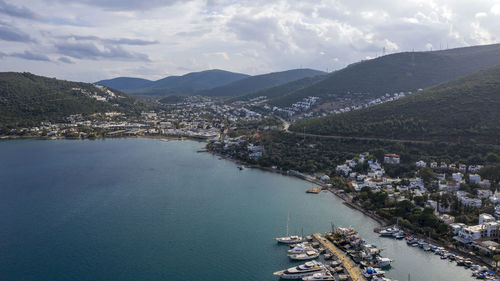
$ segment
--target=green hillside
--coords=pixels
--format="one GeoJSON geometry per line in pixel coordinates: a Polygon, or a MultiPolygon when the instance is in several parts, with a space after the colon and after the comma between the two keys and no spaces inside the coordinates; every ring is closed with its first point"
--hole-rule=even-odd
{"type": "Polygon", "coordinates": [[[500,44],[478,46],[431,52],[407,52],[388,55],[374,59],[353,64],[339,71],[329,74],[327,78],[303,89],[282,97],[271,100],[269,104],[280,106],[288,106],[308,96],[319,96],[323,102],[330,101],[345,97],[349,97],[351,93],[369,93],[374,97],[389,93],[404,91],[414,91],[420,88],[424,89],[452,79],[500,64],[500,44]]]}
{"type": "Polygon", "coordinates": [[[98,112],[107,112],[112,111],[131,112],[139,110],[145,105],[124,94],[114,90],[112,92],[115,96],[111,96],[107,88],[98,88],[92,84],[66,81],[34,75],[29,73],[23,73],[5,72],[0,74],[0,127],[16,127],[33,126],[38,125],[42,121],[60,121],[68,115],[81,113],[86,114],[98,112]],[[98,101],[96,97],[107,98],[107,101],[98,101]]]}
{"type": "Polygon", "coordinates": [[[276,86],[271,87],[261,90],[256,91],[246,95],[235,97],[229,101],[245,100],[249,100],[256,97],[265,96],[269,99],[277,98],[294,92],[309,86],[325,78],[325,75],[316,75],[318,76],[308,77],[304,78],[287,83],[276,86]]]}
{"type": "Polygon", "coordinates": [[[306,127],[307,132],[312,134],[350,136],[418,140],[473,141],[485,143],[499,144],[500,137],[500,65],[437,86],[397,101],[383,104],[361,110],[319,118],[300,121],[289,129],[299,131],[306,127]]]}
{"type": "Polygon", "coordinates": [[[253,76],[248,77],[220,87],[212,88],[214,89],[199,92],[199,94],[207,96],[218,96],[231,97],[240,96],[271,87],[308,77],[312,77],[325,74],[324,72],[310,69],[296,69],[285,71],[253,76]]]}
{"type": "Polygon", "coordinates": [[[198,72],[194,72],[179,76],[169,76],[156,81],[150,81],[145,79],[121,77],[108,80],[103,80],[95,83],[97,84],[106,86],[123,91],[129,94],[136,95],[153,95],[166,96],[176,94],[193,94],[199,91],[206,90],[221,86],[250,76],[249,75],[214,69],[198,72]]]}

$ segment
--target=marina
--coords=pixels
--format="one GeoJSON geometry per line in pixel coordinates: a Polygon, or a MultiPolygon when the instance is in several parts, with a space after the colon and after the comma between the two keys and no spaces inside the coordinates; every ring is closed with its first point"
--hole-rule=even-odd
{"type": "Polygon", "coordinates": [[[304,258],[298,259],[288,255],[293,260],[310,259],[317,259],[322,252],[325,264],[316,261],[312,261],[296,267],[275,272],[274,275],[284,279],[321,280],[334,280],[338,281],[343,280],[361,281],[372,280],[384,280],[391,281],[387,278],[383,279],[385,272],[379,268],[389,268],[392,261],[391,259],[381,257],[379,249],[363,240],[353,228],[339,228],[325,234],[315,233],[306,237],[307,242],[291,245],[291,249],[287,253],[294,253],[293,256],[299,256],[304,258]],[[334,260],[328,263],[327,260],[334,260]]]}

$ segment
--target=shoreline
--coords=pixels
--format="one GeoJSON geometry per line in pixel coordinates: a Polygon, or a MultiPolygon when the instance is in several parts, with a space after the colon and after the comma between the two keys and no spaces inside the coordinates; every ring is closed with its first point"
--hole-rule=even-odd
{"type": "MultiPolygon", "coordinates": [[[[207,152],[215,156],[219,156],[221,159],[228,160],[238,165],[244,165],[248,168],[255,168],[260,170],[297,178],[323,187],[323,190],[330,192],[340,199],[344,205],[359,212],[375,221],[379,226],[374,229],[374,231],[380,227],[386,226],[388,225],[385,220],[374,213],[364,209],[360,206],[350,201],[350,200],[342,190],[332,187],[328,187],[317,180],[298,176],[299,175],[289,174],[280,170],[264,167],[257,165],[248,164],[239,160],[228,157],[224,157],[212,151],[207,150],[207,152]]],[[[406,233],[423,240],[427,240],[432,244],[444,248],[448,251],[465,258],[469,258],[477,264],[484,265],[494,269],[493,260],[485,260],[482,258],[475,255],[471,255],[470,253],[457,248],[450,244],[446,244],[440,241],[437,241],[433,239],[429,239],[423,235],[412,233],[407,230],[403,229],[406,233]]],[[[386,239],[392,239],[391,237],[386,239]]]]}

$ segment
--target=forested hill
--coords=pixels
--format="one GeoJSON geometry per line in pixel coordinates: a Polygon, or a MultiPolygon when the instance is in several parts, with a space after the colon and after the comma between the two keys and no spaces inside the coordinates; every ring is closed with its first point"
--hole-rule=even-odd
{"type": "Polygon", "coordinates": [[[207,96],[218,96],[233,97],[248,94],[256,91],[286,83],[296,80],[308,77],[312,77],[325,74],[324,72],[310,69],[295,69],[286,71],[270,73],[261,75],[251,76],[234,82],[223,86],[214,88],[210,90],[198,92],[199,94],[207,96]]]}
{"type": "Polygon", "coordinates": [[[353,64],[343,69],[330,74],[327,78],[312,85],[287,95],[271,100],[271,105],[288,106],[308,96],[318,96],[325,102],[348,96],[352,93],[369,93],[375,97],[388,93],[393,93],[403,91],[414,91],[420,88],[427,88],[452,79],[500,64],[500,44],[478,46],[430,52],[409,52],[393,54],[353,64]]]}
{"type": "Polygon", "coordinates": [[[85,114],[116,111],[123,112],[134,112],[141,109],[144,104],[120,92],[103,87],[97,87],[92,84],[59,80],[26,73],[5,72],[0,74],[0,127],[13,127],[36,126],[42,121],[59,121],[68,115],[81,113],[85,114]]]}
{"type": "Polygon", "coordinates": [[[396,101],[382,104],[361,110],[319,118],[304,120],[292,125],[290,129],[302,132],[304,126],[308,133],[323,135],[333,135],[417,140],[466,141],[500,144],[500,65],[440,85],[396,101]]]}
{"type": "Polygon", "coordinates": [[[152,81],[136,78],[131,78],[121,77],[113,79],[96,82],[98,84],[108,86],[125,92],[130,94],[145,95],[157,95],[164,96],[174,94],[193,94],[199,91],[206,90],[225,85],[244,78],[249,77],[249,75],[221,70],[215,69],[198,72],[193,72],[180,76],[169,76],[156,81],[152,81]]]}

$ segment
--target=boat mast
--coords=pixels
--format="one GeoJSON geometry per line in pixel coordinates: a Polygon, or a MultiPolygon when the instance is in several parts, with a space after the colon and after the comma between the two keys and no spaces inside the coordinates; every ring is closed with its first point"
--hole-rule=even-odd
{"type": "Polygon", "coordinates": [[[287,234],[286,235],[288,238],[289,234],[289,224],[290,216],[290,212],[288,212],[287,222],[286,227],[287,234]]]}

